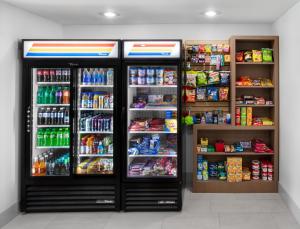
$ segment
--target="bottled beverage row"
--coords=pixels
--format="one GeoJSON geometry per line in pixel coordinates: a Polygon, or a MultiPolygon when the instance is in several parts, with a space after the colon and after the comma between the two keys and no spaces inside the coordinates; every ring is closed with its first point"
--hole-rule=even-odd
{"type": "Polygon", "coordinates": [[[113,85],[114,74],[114,70],[111,68],[87,68],[83,69],[81,81],[82,85],[113,85]]]}
{"type": "Polygon", "coordinates": [[[93,108],[95,109],[108,108],[112,109],[113,107],[113,95],[112,93],[108,94],[107,92],[82,92],[81,97],[81,108],[93,108]]]}
{"type": "Polygon", "coordinates": [[[80,131],[93,131],[112,132],[113,130],[113,116],[110,114],[100,114],[94,115],[89,113],[85,113],[80,119],[80,128],[79,126],[80,131]]]}
{"type": "Polygon", "coordinates": [[[69,152],[64,152],[60,153],[56,152],[55,153],[50,150],[48,152],[42,153],[35,157],[34,158],[32,166],[32,176],[63,176],[61,175],[67,176],[69,175],[70,161],[69,152]]]}
{"type": "Polygon", "coordinates": [[[70,82],[71,74],[71,70],[66,68],[67,69],[37,69],[37,82],[70,82]]]}
{"type": "Polygon", "coordinates": [[[81,138],[80,147],[80,154],[100,154],[98,155],[105,154],[113,154],[113,140],[111,136],[107,136],[103,137],[95,135],[86,135],[81,138]]]}
{"type": "Polygon", "coordinates": [[[170,68],[156,67],[130,67],[129,70],[129,84],[132,85],[176,85],[177,83],[177,71],[170,68]]]}
{"type": "Polygon", "coordinates": [[[68,106],[67,108],[61,107],[62,108],[50,107],[43,107],[38,109],[38,125],[69,125],[70,119],[70,114],[68,106]]]}
{"type": "Polygon", "coordinates": [[[37,104],[70,104],[70,88],[68,87],[48,86],[39,86],[37,93],[37,104]]]}
{"type": "Polygon", "coordinates": [[[46,147],[65,146],[70,146],[70,129],[68,128],[39,128],[37,131],[37,146],[40,147],[46,147]]]}

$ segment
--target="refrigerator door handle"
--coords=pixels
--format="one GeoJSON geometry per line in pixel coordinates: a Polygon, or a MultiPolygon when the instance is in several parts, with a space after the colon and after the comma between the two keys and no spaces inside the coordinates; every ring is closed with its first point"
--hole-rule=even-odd
{"type": "Polygon", "coordinates": [[[29,133],[31,132],[31,106],[28,106],[26,112],[26,116],[27,118],[26,121],[27,119],[26,124],[26,132],[29,133]]]}

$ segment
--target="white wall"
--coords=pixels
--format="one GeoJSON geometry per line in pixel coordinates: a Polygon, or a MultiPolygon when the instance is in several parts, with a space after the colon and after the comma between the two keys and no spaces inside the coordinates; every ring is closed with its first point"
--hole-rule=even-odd
{"type": "Polygon", "coordinates": [[[198,24],[181,24],[177,25],[167,24],[160,24],[158,25],[111,25],[93,26],[85,25],[75,26],[77,25],[69,26],[64,26],[64,38],[99,38],[105,39],[109,38],[116,39],[124,39],[128,38],[143,39],[182,39],[198,40],[205,39],[211,39],[215,40],[220,39],[227,39],[233,35],[268,35],[272,34],[271,24],[198,24]]]}
{"type": "Polygon", "coordinates": [[[283,189],[288,193],[290,197],[296,204],[299,210],[300,208],[300,186],[299,171],[298,171],[300,160],[299,144],[300,132],[300,122],[298,121],[300,112],[299,95],[300,76],[299,67],[300,39],[300,32],[299,28],[300,16],[300,3],[297,4],[276,21],[273,26],[274,32],[280,36],[280,154],[280,183],[283,189]]]}
{"type": "Polygon", "coordinates": [[[18,40],[25,38],[62,38],[62,27],[58,24],[16,8],[4,3],[0,3],[0,63],[0,103],[1,107],[0,130],[0,157],[1,161],[0,166],[0,214],[5,210],[18,202],[19,184],[19,143],[20,141],[19,136],[20,124],[19,120],[20,108],[20,94],[21,90],[20,79],[20,66],[18,48],[18,40]]]}

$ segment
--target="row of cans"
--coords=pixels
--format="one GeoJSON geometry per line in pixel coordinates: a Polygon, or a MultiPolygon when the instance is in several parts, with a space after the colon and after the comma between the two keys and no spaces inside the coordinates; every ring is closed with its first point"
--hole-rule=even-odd
{"type": "Polygon", "coordinates": [[[90,108],[99,109],[108,108],[112,109],[113,107],[113,94],[104,94],[100,92],[90,92],[86,93],[82,93],[81,100],[81,108],[90,108]]]}
{"type": "Polygon", "coordinates": [[[107,115],[99,114],[101,115],[91,116],[91,115],[80,119],[80,131],[95,131],[108,132],[112,132],[113,130],[113,116],[111,115],[107,115]]]}

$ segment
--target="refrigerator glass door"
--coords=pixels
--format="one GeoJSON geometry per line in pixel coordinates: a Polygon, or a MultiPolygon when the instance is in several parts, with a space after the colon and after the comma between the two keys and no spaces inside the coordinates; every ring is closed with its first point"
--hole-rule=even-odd
{"type": "Polygon", "coordinates": [[[32,139],[31,172],[31,176],[70,176],[70,86],[71,70],[68,68],[34,68],[31,70],[32,76],[32,139]]]}
{"type": "Polygon", "coordinates": [[[77,144],[74,156],[74,173],[82,175],[109,175],[113,174],[113,160],[114,156],[113,141],[113,133],[114,89],[114,68],[104,68],[100,66],[95,68],[79,68],[77,72],[78,76],[77,83],[78,81],[77,100],[77,144]]]}
{"type": "Polygon", "coordinates": [[[127,73],[128,103],[127,124],[128,128],[127,143],[127,177],[132,178],[141,178],[158,177],[177,178],[177,104],[178,100],[177,91],[178,84],[177,80],[178,76],[177,66],[160,66],[140,65],[138,66],[128,66],[127,73]]]}

